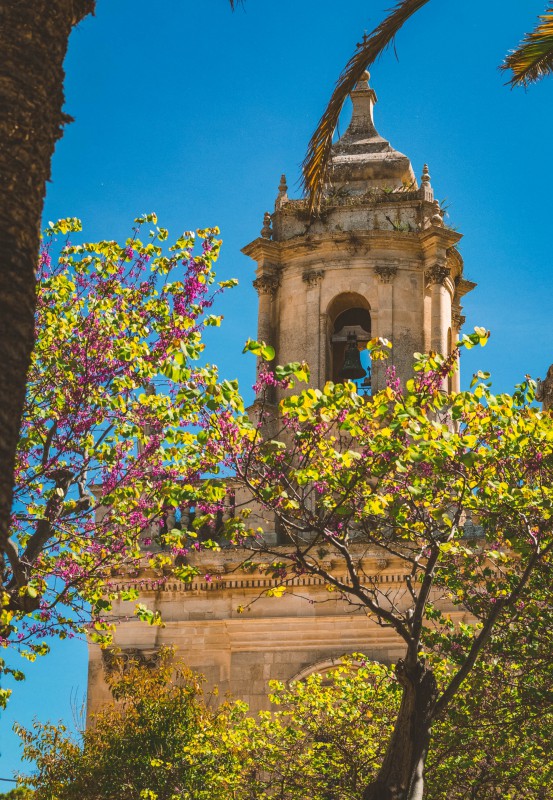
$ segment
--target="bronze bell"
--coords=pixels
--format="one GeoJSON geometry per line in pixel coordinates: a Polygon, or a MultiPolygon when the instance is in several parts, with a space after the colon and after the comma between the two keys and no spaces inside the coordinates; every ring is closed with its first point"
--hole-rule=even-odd
{"type": "Polygon", "coordinates": [[[355,333],[349,333],[347,339],[347,345],[345,353],[344,362],[340,373],[340,377],[345,380],[357,380],[364,377],[367,373],[362,366],[355,333]]]}

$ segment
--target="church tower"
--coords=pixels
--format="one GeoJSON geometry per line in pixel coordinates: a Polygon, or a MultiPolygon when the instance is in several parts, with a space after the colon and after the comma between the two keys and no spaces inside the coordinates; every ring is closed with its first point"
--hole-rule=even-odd
{"type": "MultiPolygon", "coordinates": [[[[328,380],[342,381],[345,357],[362,362],[357,377],[362,392],[383,387],[386,370],[377,362],[371,372],[365,343],[374,336],[393,341],[391,362],[402,382],[411,375],[414,351],[450,352],[460,331],[462,297],[476,285],[463,278],[463,263],[456,246],[462,236],[445,226],[425,165],[419,187],[409,160],[376,132],[372,116],[377,94],[368,85],[368,75],[352,91],[353,111],[350,126],[332,150],[331,176],[318,217],[312,218],[305,199],[289,199],[283,176],[273,214],[266,213],[261,235],[242,251],[258,263],[254,284],[259,294],[258,338],[275,347],[277,363],[306,360],[311,368],[311,386],[320,387],[328,380]]],[[[356,613],[339,597],[329,594],[321,578],[306,575],[293,579],[291,590],[277,600],[267,595],[279,581],[243,565],[251,553],[225,546],[220,552],[202,552],[188,558],[202,571],[190,584],[174,579],[160,582],[146,570],[135,577],[121,576],[123,586],[138,582],[142,602],[162,615],[164,628],[146,625],[133,617],[133,603],[118,601],[113,612],[124,621],[116,628],[115,643],[124,652],[154,662],[159,646],[173,646],[190,667],[205,675],[208,683],[247,701],[253,711],[267,706],[267,680],[287,680],[330,669],[343,654],[360,652],[382,663],[393,663],[403,654],[403,643],[391,628],[381,628],[362,611],[356,613]]],[[[92,711],[110,699],[104,675],[109,668],[109,654],[90,644],[88,709],[92,711]]],[[[376,550],[366,555],[363,568],[389,588],[404,591],[404,564],[376,550]]],[[[274,517],[245,497],[237,496],[235,500],[253,509],[252,517],[278,548],[274,517]]],[[[452,608],[448,613],[455,622],[461,613],[452,608]]]]}
{"type": "MultiPolygon", "coordinates": [[[[463,261],[456,247],[462,235],[444,225],[443,214],[434,195],[426,164],[418,186],[409,158],[396,150],[376,131],[373,114],[377,93],[369,85],[367,72],[351,94],[353,111],[348,130],[332,147],[330,178],[318,216],[311,218],[306,199],[289,199],[284,175],[281,180],[273,214],[266,213],[260,236],[242,250],[258,263],[254,284],[259,294],[258,339],[275,347],[277,364],[307,360],[311,370],[311,386],[322,387],[327,380],[341,380],[346,349],[355,346],[362,352],[361,359],[365,376],[359,380],[361,390],[383,389],[386,367],[379,361],[371,370],[365,345],[370,338],[383,337],[394,343],[388,366],[393,366],[402,383],[411,375],[414,352],[432,350],[447,355],[458,337],[462,321],[461,298],[476,285],[463,278],[463,261]]],[[[458,372],[452,380],[452,389],[458,389],[458,372]]]]}

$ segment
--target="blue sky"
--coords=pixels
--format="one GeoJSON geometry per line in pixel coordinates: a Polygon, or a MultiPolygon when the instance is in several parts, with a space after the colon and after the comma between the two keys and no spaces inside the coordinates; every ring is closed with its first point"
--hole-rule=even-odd
{"type": "MultiPolygon", "coordinates": [[[[56,148],[44,219],[81,216],[87,238],[126,238],[136,215],[152,209],[174,237],[189,228],[219,225],[224,243],[218,276],[239,278],[240,286],[227,294],[219,309],[225,316],[224,329],[209,336],[209,356],[229,378],[238,376],[245,389],[252,383],[252,359],[240,355],[245,338],[256,335],[256,296],[252,287],[253,265],[239,249],[259,235],[264,211],[272,209],[281,172],[286,172],[291,194],[299,178],[299,167],[308,141],[341,70],[361,36],[378,24],[391,0],[246,0],[245,9],[231,14],[226,0],[166,0],[162,3],[98,0],[97,17],[87,19],[73,34],[67,60],[66,111],[76,119],[56,148]]],[[[405,26],[396,41],[398,61],[391,50],[370,70],[379,101],[375,113],[378,131],[411,158],[417,176],[428,161],[435,194],[449,203],[450,222],[464,234],[461,244],[466,276],[479,285],[466,299],[467,330],[482,324],[493,331],[489,345],[464,357],[464,380],[478,367],[492,371],[497,389],[507,390],[526,373],[543,377],[553,357],[551,313],[553,292],[551,177],[552,173],[553,79],[527,90],[509,90],[497,68],[505,52],[514,46],[546,5],[545,0],[467,0],[456,4],[433,1],[405,26]]],[[[0,726],[0,777],[9,777],[18,764],[18,743],[9,730],[14,719],[29,724],[33,716],[72,723],[72,703],[86,692],[86,644],[73,641],[58,644],[51,655],[27,667],[27,683],[18,685],[0,726]]]]}

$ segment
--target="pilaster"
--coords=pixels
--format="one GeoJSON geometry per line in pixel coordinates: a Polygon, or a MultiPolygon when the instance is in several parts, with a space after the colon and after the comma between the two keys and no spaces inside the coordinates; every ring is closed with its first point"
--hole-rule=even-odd
{"type": "Polygon", "coordinates": [[[320,335],[320,285],[325,273],[323,269],[308,269],[303,272],[302,277],[306,290],[305,313],[305,332],[304,337],[305,345],[305,358],[310,368],[310,386],[317,387],[321,386],[325,378],[322,368],[322,349],[324,345],[320,335]]]}

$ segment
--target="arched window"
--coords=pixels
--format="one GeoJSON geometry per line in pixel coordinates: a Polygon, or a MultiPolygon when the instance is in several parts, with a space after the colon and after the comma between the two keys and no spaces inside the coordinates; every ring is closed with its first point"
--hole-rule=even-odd
{"type": "Polygon", "coordinates": [[[370,360],[366,345],[371,338],[371,318],[368,303],[360,295],[346,294],[335,298],[329,310],[329,315],[331,324],[330,333],[330,367],[328,376],[333,382],[338,383],[344,380],[343,370],[347,352],[350,351],[347,360],[348,365],[357,361],[355,349],[359,352],[359,362],[364,374],[355,377],[361,385],[370,386],[370,360]]]}

